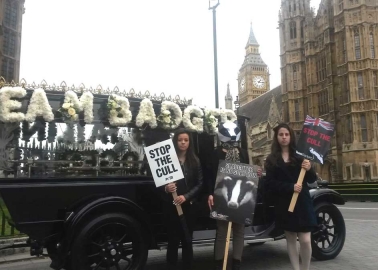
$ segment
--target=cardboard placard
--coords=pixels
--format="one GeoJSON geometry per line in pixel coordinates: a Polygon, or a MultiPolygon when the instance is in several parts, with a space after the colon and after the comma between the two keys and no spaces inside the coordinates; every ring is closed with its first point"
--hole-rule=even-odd
{"type": "Polygon", "coordinates": [[[318,118],[314,118],[307,115],[306,119],[303,126],[302,131],[298,139],[296,153],[304,157],[309,160],[323,164],[328,151],[330,147],[331,140],[334,132],[334,126],[330,123],[318,118]]]}
{"type": "Polygon", "coordinates": [[[221,160],[219,164],[217,177],[214,192],[214,205],[210,213],[210,217],[214,219],[229,221],[241,224],[251,225],[253,221],[253,217],[255,208],[258,184],[259,179],[257,174],[258,166],[239,163],[232,163],[227,161],[221,160]]]}
{"type": "Polygon", "coordinates": [[[144,148],[147,158],[155,183],[156,187],[159,187],[184,178],[182,171],[172,140],[168,138],[168,140],[160,142],[150,146],[144,148]]]}

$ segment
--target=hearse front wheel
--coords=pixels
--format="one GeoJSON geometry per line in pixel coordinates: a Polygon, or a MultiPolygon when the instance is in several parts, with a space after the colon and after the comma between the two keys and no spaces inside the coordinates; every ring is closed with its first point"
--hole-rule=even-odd
{"type": "Polygon", "coordinates": [[[320,203],[314,207],[318,223],[317,229],[312,232],[312,255],[315,259],[320,260],[327,260],[335,258],[341,251],[343,247],[346,235],[345,223],[342,215],[338,208],[334,204],[326,203],[320,203]]]}
{"type": "Polygon", "coordinates": [[[148,254],[148,249],[145,237],[143,236],[142,227],[138,221],[131,217],[121,213],[110,213],[101,215],[93,219],[78,233],[73,245],[71,252],[72,260],[72,266],[73,270],[94,269],[138,270],[144,268],[148,254]]]}

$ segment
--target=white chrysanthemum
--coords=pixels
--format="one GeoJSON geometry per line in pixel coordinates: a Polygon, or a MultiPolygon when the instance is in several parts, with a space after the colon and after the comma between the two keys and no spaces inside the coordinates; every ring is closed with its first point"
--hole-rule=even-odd
{"type": "Polygon", "coordinates": [[[144,122],[145,123],[149,124],[151,128],[155,128],[157,127],[157,123],[156,116],[154,111],[152,102],[148,99],[146,98],[142,100],[140,104],[139,112],[136,118],[136,125],[139,127],[143,126],[144,122]]]}
{"type": "Polygon", "coordinates": [[[182,121],[182,112],[178,104],[175,103],[170,101],[163,101],[161,105],[161,114],[164,115],[170,115],[172,118],[173,116],[174,124],[167,128],[175,129],[180,126],[180,125],[182,121]],[[172,111],[172,115],[171,113],[172,111]]]}
{"type": "Polygon", "coordinates": [[[82,105],[82,107],[84,111],[84,119],[85,123],[92,123],[94,119],[93,110],[93,98],[94,100],[93,94],[88,91],[86,93],[85,91],[81,97],[80,96],[80,101],[82,105]]]}
{"type": "Polygon", "coordinates": [[[237,120],[237,117],[234,111],[229,109],[225,109],[221,110],[220,114],[221,118],[221,122],[224,123],[229,122],[233,122],[237,120]]]}
{"type": "Polygon", "coordinates": [[[54,120],[54,115],[45,92],[43,88],[39,88],[35,90],[34,91],[31,98],[25,118],[25,120],[29,122],[33,122],[35,121],[37,116],[41,116],[43,117],[45,121],[50,122],[54,120]]]}
{"type": "Polygon", "coordinates": [[[218,118],[216,117],[220,116],[220,109],[205,109],[205,117],[211,120],[211,123],[208,122],[210,121],[207,121],[206,126],[207,132],[209,132],[211,134],[216,134],[218,130],[217,128],[218,124],[218,118]]]}
{"type": "Polygon", "coordinates": [[[184,111],[183,119],[183,123],[186,128],[190,130],[195,131],[200,133],[203,132],[203,112],[199,107],[190,105],[184,111]],[[193,114],[197,116],[193,117],[193,120],[192,121],[190,117],[192,113],[193,114]]]}
{"type": "Polygon", "coordinates": [[[109,123],[113,126],[123,126],[130,122],[132,118],[132,114],[130,110],[130,105],[128,100],[126,97],[116,96],[118,95],[113,95],[109,98],[114,100],[112,102],[111,100],[111,105],[112,109],[110,109],[109,114],[109,123]],[[119,112],[118,110],[117,112],[116,108],[120,108],[119,112]],[[117,115],[121,114],[122,116],[120,117],[117,115]]]}
{"type": "Polygon", "coordinates": [[[26,94],[26,90],[21,87],[4,87],[0,89],[0,121],[5,122],[20,122],[25,120],[25,116],[23,113],[19,112],[12,112],[12,110],[16,110],[21,108],[22,106],[21,102],[15,100],[11,100],[11,98],[23,98],[26,94]]]}

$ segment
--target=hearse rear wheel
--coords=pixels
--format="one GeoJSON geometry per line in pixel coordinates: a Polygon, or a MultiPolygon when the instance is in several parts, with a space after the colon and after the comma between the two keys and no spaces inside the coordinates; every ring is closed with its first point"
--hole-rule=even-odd
{"type": "Polygon", "coordinates": [[[90,221],[78,234],[74,242],[71,253],[72,259],[72,267],[74,270],[93,269],[101,269],[132,270],[143,269],[147,260],[148,250],[146,240],[142,232],[140,223],[131,217],[121,213],[111,213],[98,216],[90,221]]]}
{"type": "Polygon", "coordinates": [[[315,211],[318,223],[317,229],[313,231],[311,236],[312,240],[312,255],[315,259],[320,260],[327,260],[335,258],[341,251],[343,247],[345,240],[346,234],[345,223],[342,215],[338,208],[334,205],[326,202],[315,205],[315,211]]]}

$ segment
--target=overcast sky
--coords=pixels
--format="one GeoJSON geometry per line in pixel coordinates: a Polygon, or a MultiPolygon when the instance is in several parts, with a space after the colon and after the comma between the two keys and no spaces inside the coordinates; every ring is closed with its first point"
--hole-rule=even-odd
{"type": "MultiPolygon", "coordinates": [[[[215,107],[213,56],[212,12],[208,10],[208,0],[30,0],[26,0],[23,21],[21,61],[21,77],[30,82],[40,83],[44,79],[50,84],[59,84],[64,80],[69,86],[83,84],[94,88],[100,84],[105,88],[134,89],[143,93],[148,90],[153,94],[163,93],[194,99],[195,105],[215,107]]],[[[263,59],[270,69],[271,77],[271,88],[280,85],[278,16],[281,0],[220,0],[220,5],[217,9],[217,33],[220,107],[224,107],[224,97],[229,82],[232,95],[237,95],[237,75],[245,56],[244,48],[248,39],[251,21],[258,41],[263,59]]],[[[318,7],[320,0],[312,0],[312,5],[318,7]]]]}

